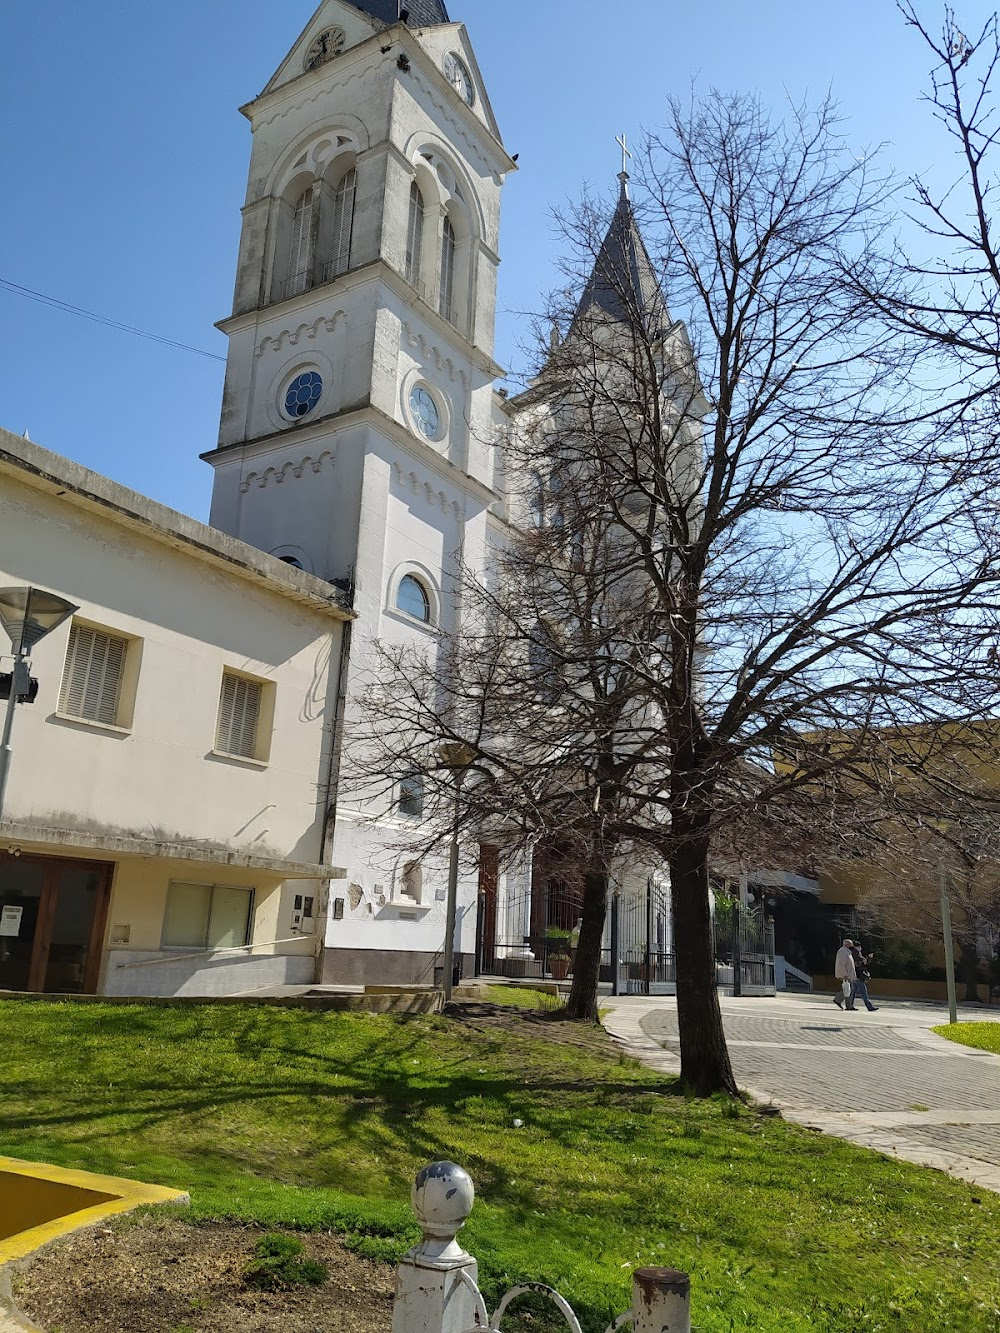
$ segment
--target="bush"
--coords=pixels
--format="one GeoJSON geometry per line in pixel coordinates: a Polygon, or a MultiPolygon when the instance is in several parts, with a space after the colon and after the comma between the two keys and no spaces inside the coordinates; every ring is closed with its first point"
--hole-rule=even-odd
{"type": "Polygon", "coordinates": [[[255,1257],[242,1272],[245,1284],[267,1291],[280,1291],[307,1285],[321,1285],[329,1275],[327,1266],[320,1261],[303,1256],[303,1244],[297,1238],[279,1233],[270,1233],[260,1238],[255,1247],[255,1257]]]}

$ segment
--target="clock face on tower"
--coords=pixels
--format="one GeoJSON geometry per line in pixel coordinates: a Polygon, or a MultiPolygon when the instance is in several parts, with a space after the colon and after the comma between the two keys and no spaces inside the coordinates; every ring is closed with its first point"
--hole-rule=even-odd
{"type": "Polygon", "coordinates": [[[331,28],[319,34],[309,47],[306,55],[304,64],[307,71],[316,68],[342,52],[346,40],[344,31],[339,28],[331,28]]]}
{"type": "Polygon", "coordinates": [[[450,52],[446,57],[444,63],[444,74],[461,98],[471,107],[475,101],[475,90],[471,75],[465,64],[456,53],[450,52]]]}

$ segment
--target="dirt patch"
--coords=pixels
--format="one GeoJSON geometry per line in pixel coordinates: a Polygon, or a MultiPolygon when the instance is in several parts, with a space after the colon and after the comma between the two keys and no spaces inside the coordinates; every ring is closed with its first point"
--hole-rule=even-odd
{"type": "Polygon", "coordinates": [[[263,1231],[227,1224],[194,1225],[174,1217],[149,1215],[88,1231],[40,1254],[15,1281],[15,1300],[26,1315],[49,1333],[390,1333],[395,1272],[390,1266],[366,1261],[344,1249],[334,1236],[301,1233],[305,1254],[327,1263],[330,1277],[323,1285],[275,1294],[244,1287],[241,1276],[263,1231]]]}
{"type": "Polygon", "coordinates": [[[449,1004],[442,1010],[445,1016],[482,1032],[500,1029],[522,1037],[529,1037],[536,1034],[553,1043],[587,1050],[596,1054],[618,1055],[618,1049],[601,1025],[570,1022],[559,1012],[525,1010],[484,1001],[466,1001],[449,1004]]]}

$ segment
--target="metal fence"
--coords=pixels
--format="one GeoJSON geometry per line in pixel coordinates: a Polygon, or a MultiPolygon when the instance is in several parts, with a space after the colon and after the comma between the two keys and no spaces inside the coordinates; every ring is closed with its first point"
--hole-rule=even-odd
{"type": "Polygon", "coordinates": [[[669,888],[650,879],[644,891],[632,892],[619,891],[612,896],[610,907],[610,925],[611,985],[613,995],[674,994],[676,987],[675,959],[673,954],[669,888]]]}
{"type": "Polygon", "coordinates": [[[731,972],[732,993],[736,996],[776,995],[775,972],[775,944],[773,919],[766,915],[762,907],[746,907],[733,900],[731,910],[724,922],[717,917],[715,936],[716,961],[731,972]]]}
{"type": "MultiPolygon", "coordinates": [[[[573,1333],[581,1333],[579,1321],[571,1306],[557,1291],[543,1283],[531,1282],[511,1288],[491,1315],[478,1284],[478,1262],[459,1245],[457,1235],[471,1213],[474,1201],[474,1184],[462,1168],[451,1162],[434,1162],[417,1174],[411,1196],[412,1207],[423,1232],[423,1240],[403,1257],[397,1269],[392,1333],[498,1333],[503,1318],[524,1296],[543,1297],[552,1304],[573,1333]]],[[[686,1273],[662,1268],[647,1268],[634,1271],[632,1306],[610,1325],[607,1333],[614,1333],[628,1323],[635,1333],[690,1333],[690,1279],[686,1273]]]]}

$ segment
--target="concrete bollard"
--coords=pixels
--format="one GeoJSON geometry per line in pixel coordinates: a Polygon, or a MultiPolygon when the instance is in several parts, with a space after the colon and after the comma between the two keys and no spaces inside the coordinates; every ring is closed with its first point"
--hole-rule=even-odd
{"type": "Polygon", "coordinates": [[[478,1269],[475,1259],[464,1251],[457,1241],[457,1234],[471,1213],[474,1201],[474,1183],[461,1167],[451,1162],[438,1162],[423,1168],[417,1175],[411,1194],[412,1207],[423,1232],[423,1240],[405,1255],[398,1266],[392,1328],[392,1333],[464,1333],[475,1326],[477,1310],[475,1295],[478,1269]],[[472,1288],[462,1278],[463,1273],[471,1280],[472,1288]]]}
{"type": "Polygon", "coordinates": [[[636,1270],[633,1274],[633,1294],[632,1323],[633,1333],[691,1333],[690,1277],[677,1270],[653,1267],[636,1270]]]}

